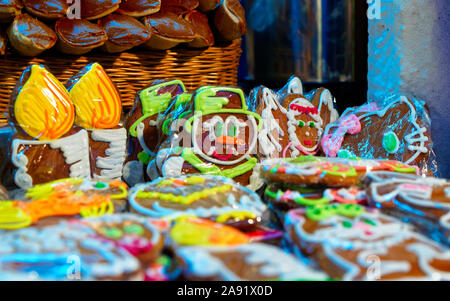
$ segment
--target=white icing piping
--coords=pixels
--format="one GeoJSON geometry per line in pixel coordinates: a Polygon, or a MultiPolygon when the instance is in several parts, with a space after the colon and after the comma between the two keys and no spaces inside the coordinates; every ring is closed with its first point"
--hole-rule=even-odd
{"type": "Polygon", "coordinates": [[[71,164],[70,171],[70,177],[75,178],[90,178],[89,144],[89,139],[86,130],[82,130],[75,134],[67,137],[52,141],[44,141],[30,140],[14,139],[12,143],[12,162],[16,168],[18,168],[14,177],[16,185],[23,189],[31,188],[33,185],[33,179],[27,172],[28,159],[23,152],[19,153],[18,149],[20,145],[43,145],[48,144],[52,148],[61,150],[67,164],[71,164]]]}

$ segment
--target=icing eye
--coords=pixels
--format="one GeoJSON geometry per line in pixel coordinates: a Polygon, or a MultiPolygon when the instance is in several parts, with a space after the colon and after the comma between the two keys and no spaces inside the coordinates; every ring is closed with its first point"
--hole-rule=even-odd
{"type": "Polygon", "coordinates": [[[382,144],[384,149],[390,154],[396,153],[398,151],[399,147],[399,140],[396,134],[395,133],[391,131],[384,134],[382,144]]]}
{"type": "Polygon", "coordinates": [[[298,124],[299,127],[304,127],[305,125],[304,121],[300,120],[298,124]]]}
{"type": "Polygon", "coordinates": [[[223,123],[219,122],[216,125],[215,132],[215,136],[217,137],[221,137],[223,134],[223,123]]]}
{"type": "Polygon", "coordinates": [[[105,183],[101,182],[97,182],[94,187],[96,189],[100,189],[98,190],[103,189],[104,189],[108,187],[109,186],[105,183]]]}
{"type": "Polygon", "coordinates": [[[313,122],[309,122],[309,127],[313,128],[314,126],[315,128],[315,123],[313,122]]]}
{"type": "Polygon", "coordinates": [[[237,135],[237,126],[233,124],[228,128],[228,136],[232,137],[236,137],[237,135]]]}
{"type": "Polygon", "coordinates": [[[105,236],[112,239],[118,239],[122,237],[123,236],[123,232],[120,229],[116,228],[106,228],[106,227],[101,229],[101,233],[105,236]]]}
{"type": "Polygon", "coordinates": [[[135,224],[131,224],[133,225],[128,225],[124,227],[124,232],[127,233],[135,234],[140,235],[144,234],[144,228],[142,226],[135,224]]]}

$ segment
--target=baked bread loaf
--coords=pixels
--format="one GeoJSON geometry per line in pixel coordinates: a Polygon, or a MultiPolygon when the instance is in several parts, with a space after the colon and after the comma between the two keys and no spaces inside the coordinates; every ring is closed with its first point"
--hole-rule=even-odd
{"type": "Polygon", "coordinates": [[[214,16],[214,22],[216,29],[222,39],[229,41],[240,38],[243,35],[247,33],[245,18],[245,11],[244,9],[238,0],[223,0],[217,9],[214,16]]]}
{"type": "Polygon", "coordinates": [[[65,17],[67,13],[69,8],[66,0],[21,0],[26,10],[31,14],[37,17],[45,19],[56,19],[60,18],[65,17]]]}
{"type": "Polygon", "coordinates": [[[103,28],[107,35],[108,39],[101,49],[109,53],[116,53],[128,50],[145,42],[150,39],[151,33],[149,29],[133,17],[125,15],[115,14],[111,14],[100,20],[99,25],[103,28]]]}
{"type": "Polygon", "coordinates": [[[4,23],[12,21],[17,15],[21,14],[21,10],[23,7],[22,3],[18,0],[0,0],[0,23],[4,23]]]}
{"type": "Polygon", "coordinates": [[[164,12],[170,12],[174,13],[178,15],[183,15],[197,8],[199,4],[199,0],[164,0],[163,2],[162,0],[161,11],[164,12]]]}
{"type": "Polygon", "coordinates": [[[83,19],[92,20],[101,18],[107,15],[112,13],[118,9],[121,2],[121,0],[81,0],[81,18],[83,19]]]}
{"type": "Polygon", "coordinates": [[[167,50],[181,43],[187,43],[193,41],[195,34],[190,23],[173,13],[164,13],[160,12],[144,18],[144,24],[151,30],[152,34],[151,38],[144,44],[150,49],[167,50]]]}
{"type": "Polygon", "coordinates": [[[204,12],[208,12],[213,10],[220,4],[220,0],[199,0],[199,7],[198,7],[200,11],[204,12]]]}
{"type": "Polygon", "coordinates": [[[155,13],[159,11],[161,7],[161,0],[122,0],[118,9],[117,12],[122,14],[131,16],[136,17],[143,17],[155,13]]]}
{"type": "Polygon", "coordinates": [[[208,18],[202,13],[197,11],[193,11],[186,14],[185,19],[187,21],[191,24],[193,29],[195,33],[195,37],[193,41],[187,44],[190,47],[199,48],[211,46],[214,44],[214,36],[211,29],[209,25],[208,18]]]}
{"type": "Polygon", "coordinates": [[[71,20],[67,18],[62,18],[57,21],[55,25],[55,30],[59,39],[56,46],[62,53],[77,55],[85,54],[95,48],[101,46],[106,42],[107,38],[106,32],[98,25],[83,19],[75,19],[71,20]]]}
{"type": "Polygon", "coordinates": [[[8,29],[8,36],[11,46],[24,56],[36,56],[44,51],[53,47],[57,41],[57,37],[54,31],[42,22],[26,14],[21,14],[14,19],[14,21],[8,29]]]}

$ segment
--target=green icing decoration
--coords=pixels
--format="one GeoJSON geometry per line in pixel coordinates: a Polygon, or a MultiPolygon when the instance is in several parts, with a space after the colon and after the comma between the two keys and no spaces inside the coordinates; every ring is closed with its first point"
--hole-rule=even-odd
{"type": "Polygon", "coordinates": [[[343,158],[347,159],[354,158],[354,157],[350,151],[346,150],[339,150],[337,154],[338,159],[339,158],[343,158]]]}
{"type": "Polygon", "coordinates": [[[305,125],[304,121],[300,120],[298,124],[299,127],[304,127],[305,125]]]}
{"type": "Polygon", "coordinates": [[[372,226],[376,226],[376,223],[373,221],[369,219],[365,219],[364,222],[372,226]]]}
{"type": "Polygon", "coordinates": [[[313,122],[309,122],[309,126],[312,128],[315,127],[315,123],[313,122]]]}
{"type": "Polygon", "coordinates": [[[383,139],[382,144],[384,149],[390,154],[396,153],[398,151],[399,147],[399,140],[396,134],[392,132],[388,132],[383,135],[383,139]]]}
{"type": "Polygon", "coordinates": [[[327,219],[335,215],[339,215],[349,217],[356,217],[360,215],[365,212],[364,207],[356,204],[339,204],[325,205],[321,205],[309,206],[306,210],[306,216],[310,219],[315,221],[319,221],[327,219]]]}
{"type": "Polygon", "coordinates": [[[140,236],[144,234],[144,229],[141,225],[133,224],[132,225],[128,225],[124,227],[124,232],[134,234],[136,234],[140,236]]]}
{"type": "Polygon", "coordinates": [[[105,183],[101,182],[97,182],[95,185],[95,188],[100,189],[106,188],[108,185],[105,183]]]}
{"type": "Polygon", "coordinates": [[[161,95],[157,95],[159,89],[163,87],[174,85],[180,85],[184,93],[186,90],[184,84],[178,80],[174,80],[168,82],[162,83],[148,88],[143,90],[139,94],[142,106],[142,111],[143,115],[131,126],[129,132],[133,137],[137,137],[137,133],[136,129],[139,124],[144,120],[166,110],[169,107],[172,97],[171,93],[166,93],[161,95]]]}
{"type": "Polygon", "coordinates": [[[203,174],[210,175],[219,175],[224,176],[230,178],[234,178],[243,174],[253,169],[257,162],[257,158],[252,158],[248,160],[244,163],[235,167],[230,169],[222,170],[217,166],[213,164],[204,162],[199,158],[195,155],[194,151],[190,148],[185,148],[182,153],[181,157],[193,166],[203,174]]]}
{"type": "Polygon", "coordinates": [[[102,232],[106,237],[114,239],[117,239],[123,236],[123,232],[120,229],[116,228],[104,228],[103,227],[102,232]]]}
{"type": "Polygon", "coordinates": [[[147,154],[147,153],[143,151],[144,152],[140,152],[137,156],[139,161],[146,165],[148,165],[149,164],[151,160],[151,156],[147,154]]]}
{"type": "Polygon", "coordinates": [[[348,221],[345,221],[342,223],[345,228],[351,228],[353,224],[352,223],[348,221]]]}

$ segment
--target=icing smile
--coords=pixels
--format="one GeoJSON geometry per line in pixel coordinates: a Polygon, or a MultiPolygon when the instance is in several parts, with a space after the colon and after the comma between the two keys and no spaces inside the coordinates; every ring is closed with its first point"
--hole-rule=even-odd
{"type": "Polygon", "coordinates": [[[312,146],[313,144],[311,140],[304,140],[304,144],[307,146],[312,146]]]}
{"type": "Polygon", "coordinates": [[[222,161],[228,161],[232,156],[232,154],[223,155],[219,154],[215,151],[214,151],[212,155],[215,158],[222,161]]]}

